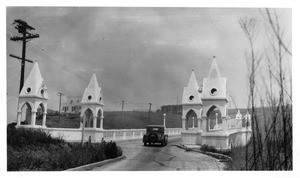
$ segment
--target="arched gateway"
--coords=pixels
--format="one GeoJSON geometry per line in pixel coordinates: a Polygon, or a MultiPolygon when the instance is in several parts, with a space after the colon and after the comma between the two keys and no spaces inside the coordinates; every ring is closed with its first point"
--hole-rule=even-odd
{"type": "Polygon", "coordinates": [[[98,83],[97,78],[95,73],[93,73],[92,77],[88,86],[85,90],[81,101],[81,117],[83,121],[84,125],[84,127],[89,128],[97,129],[98,128],[103,129],[103,117],[104,119],[103,112],[103,107],[104,105],[101,90],[101,88],[98,83]]]}
{"type": "Polygon", "coordinates": [[[36,124],[36,119],[41,117],[37,117],[37,116],[41,116],[42,118],[42,122],[41,126],[46,127],[47,102],[48,98],[47,89],[45,82],[41,75],[38,63],[35,61],[32,69],[28,77],[25,82],[23,87],[18,97],[18,106],[17,123],[17,127],[23,126],[27,125],[27,127],[41,127],[36,124]]]}
{"type": "Polygon", "coordinates": [[[182,142],[186,144],[195,144],[200,145],[205,144],[214,146],[217,148],[228,148],[228,142],[230,134],[241,133],[243,132],[231,129],[233,130],[228,131],[229,118],[227,115],[227,102],[228,104],[226,93],[227,93],[226,82],[226,78],[222,78],[219,71],[215,57],[214,59],[213,57],[211,66],[208,77],[203,79],[203,87],[199,87],[196,79],[194,71],[192,71],[187,87],[184,87],[183,91],[182,106],[182,142]],[[188,124],[190,119],[190,114],[197,118],[197,129],[190,129],[188,124]]]}

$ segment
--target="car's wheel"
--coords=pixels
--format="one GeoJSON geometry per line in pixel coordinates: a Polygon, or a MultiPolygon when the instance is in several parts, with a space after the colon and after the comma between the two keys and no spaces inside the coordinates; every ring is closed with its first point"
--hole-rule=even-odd
{"type": "Polygon", "coordinates": [[[155,143],[157,141],[158,137],[157,135],[152,133],[152,134],[149,135],[148,138],[152,143],[155,143]]]}
{"type": "Polygon", "coordinates": [[[147,146],[147,142],[144,142],[144,146],[147,146]]]}
{"type": "Polygon", "coordinates": [[[166,146],[168,142],[168,138],[165,138],[164,142],[165,146],[166,146]]]}

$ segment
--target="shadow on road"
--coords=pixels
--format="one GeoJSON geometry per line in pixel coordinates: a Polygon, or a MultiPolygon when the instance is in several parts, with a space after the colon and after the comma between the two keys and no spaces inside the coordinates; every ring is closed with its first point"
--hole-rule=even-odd
{"type": "MultiPolygon", "coordinates": [[[[146,145],[148,146],[141,145],[144,147],[167,147],[165,146],[163,146],[159,144],[153,144],[151,145],[146,145]]],[[[170,145],[167,146],[175,146],[178,147],[178,145],[174,144],[170,145]]]]}
{"type": "Polygon", "coordinates": [[[144,146],[143,144],[144,147],[165,147],[159,144],[153,144],[151,145],[144,146]]]}

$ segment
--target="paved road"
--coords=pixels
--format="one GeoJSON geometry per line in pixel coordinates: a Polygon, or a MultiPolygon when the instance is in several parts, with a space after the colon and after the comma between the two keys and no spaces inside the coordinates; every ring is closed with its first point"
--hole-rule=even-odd
{"type": "Polygon", "coordinates": [[[169,138],[169,142],[167,146],[163,147],[159,146],[150,146],[144,147],[141,140],[135,140],[124,142],[118,142],[117,144],[121,146],[123,150],[123,154],[127,157],[124,160],[99,167],[93,169],[93,171],[160,171],[167,170],[165,171],[184,170],[221,170],[224,168],[224,164],[220,162],[216,159],[206,155],[199,153],[192,152],[188,152],[184,150],[177,147],[180,142],[180,138],[169,138]]]}

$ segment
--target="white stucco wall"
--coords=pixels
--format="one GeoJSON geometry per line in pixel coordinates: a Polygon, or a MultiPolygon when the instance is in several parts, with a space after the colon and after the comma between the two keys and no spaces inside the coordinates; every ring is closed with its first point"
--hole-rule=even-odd
{"type": "Polygon", "coordinates": [[[181,135],[182,139],[182,143],[185,144],[198,145],[202,145],[202,138],[201,136],[202,132],[200,131],[193,130],[195,131],[182,131],[181,135]]]}
{"type": "MultiPolygon", "coordinates": [[[[106,140],[114,140],[112,141],[120,140],[124,140],[137,139],[142,138],[146,131],[146,129],[133,129],[111,130],[105,130],[101,129],[85,128],[84,135],[84,140],[87,141],[91,136],[91,141],[96,142],[100,142],[103,137],[106,140]]],[[[48,133],[53,137],[59,138],[58,137],[62,138],[67,141],[73,142],[77,142],[81,141],[82,135],[82,129],[55,128],[47,128],[39,126],[34,126],[34,127],[26,125],[21,125],[20,127],[26,128],[30,128],[39,129],[48,133]]],[[[170,136],[179,135],[181,134],[181,128],[167,128],[165,132],[167,134],[170,136]]]]}

